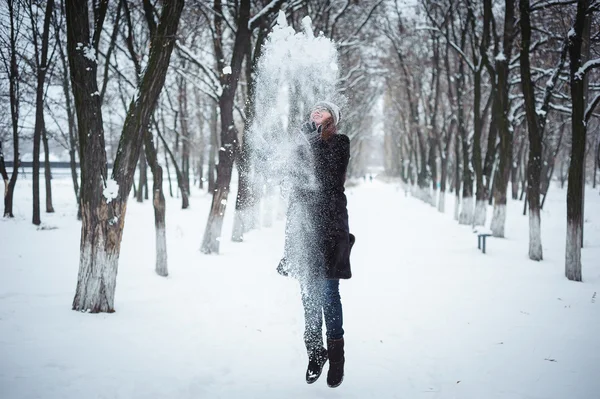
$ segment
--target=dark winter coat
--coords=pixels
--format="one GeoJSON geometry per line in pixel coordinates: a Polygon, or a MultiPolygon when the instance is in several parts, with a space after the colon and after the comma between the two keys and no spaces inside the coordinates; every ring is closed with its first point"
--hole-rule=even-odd
{"type": "Polygon", "coordinates": [[[312,143],[307,150],[311,153],[298,155],[305,163],[300,165],[300,169],[310,169],[315,185],[298,184],[303,179],[296,179],[290,197],[286,230],[285,256],[277,269],[283,275],[289,274],[301,278],[306,276],[333,279],[347,279],[351,278],[350,251],[355,238],[349,232],[347,201],[344,191],[345,177],[350,155],[350,143],[348,136],[336,134],[326,141],[319,139],[312,143]]]}

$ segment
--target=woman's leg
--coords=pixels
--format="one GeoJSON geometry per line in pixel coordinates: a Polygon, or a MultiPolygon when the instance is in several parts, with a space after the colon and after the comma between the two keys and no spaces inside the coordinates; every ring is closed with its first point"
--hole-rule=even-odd
{"type": "Polygon", "coordinates": [[[342,338],[344,334],[343,325],[343,317],[341,300],[339,292],[339,279],[333,279],[331,280],[326,280],[324,294],[324,302],[323,307],[327,332],[327,338],[331,340],[336,340],[342,338]]]}
{"type": "Polygon", "coordinates": [[[323,348],[322,327],[322,322],[323,296],[324,288],[318,280],[312,279],[307,279],[301,282],[302,303],[304,308],[305,324],[304,340],[309,354],[314,353],[323,348]]]}

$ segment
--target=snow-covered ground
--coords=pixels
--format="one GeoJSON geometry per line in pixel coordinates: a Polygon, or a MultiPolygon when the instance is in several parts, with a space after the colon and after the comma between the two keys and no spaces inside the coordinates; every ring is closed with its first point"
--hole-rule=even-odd
{"type": "Polygon", "coordinates": [[[585,248],[583,252],[583,283],[569,282],[564,276],[565,220],[565,191],[553,188],[542,215],[544,261],[538,263],[527,260],[528,219],[522,216],[522,202],[509,202],[506,240],[489,238],[486,255],[479,253],[472,230],[452,220],[453,196],[449,195],[445,215],[406,194],[394,184],[368,182],[348,190],[351,229],[358,238],[352,256],[354,278],[341,284],[346,332],[346,377],[339,389],[327,388],[324,376],[313,386],[303,382],[307,360],[302,340],[303,318],[297,282],[277,275],[275,269],[283,247],[283,221],[248,234],[244,243],[231,243],[232,209],[228,209],[220,256],[207,256],[198,252],[211,198],[196,189],[191,198],[191,209],[182,211],[178,199],[167,198],[169,278],[161,278],[154,273],[154,232],[152,203],[129,202],[120,262],[114,314],[82,314],[70,310],[77,277],[80,225],[75,219],[74,197],[68,176],[54,181],[55,215],[42,214],[44,230],[31,225],[31,181],[20,178],[16,194],[16,219],[0,221],[0,398],[105,398],[379,398],[573,398],[590,399],[599,397],[600,380],[600,196],[590,189],[586,199],[585,248]]]}

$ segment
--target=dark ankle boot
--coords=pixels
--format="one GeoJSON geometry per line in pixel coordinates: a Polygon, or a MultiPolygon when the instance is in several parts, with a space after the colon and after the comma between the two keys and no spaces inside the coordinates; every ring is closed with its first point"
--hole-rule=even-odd
{"type": "Polygon", "coordinates": [[[327,350],[321,347],[317,350],[309,353],[309,361],[306,373],[306,383],[310,384],[314,383],[320,376],[324,365],[327,360],[328,354],[327,350]]]}
{"type": "Polygon", "coordinates": [[[329,361],[329,369],[327,377],[327,382],[328,386],[333,388],[338,386],[342,383],[344,374],[344,365],[345,361],[344,352],[344,339],[343,338],[336,340],[327,339],[327,346],[329,361]]]}

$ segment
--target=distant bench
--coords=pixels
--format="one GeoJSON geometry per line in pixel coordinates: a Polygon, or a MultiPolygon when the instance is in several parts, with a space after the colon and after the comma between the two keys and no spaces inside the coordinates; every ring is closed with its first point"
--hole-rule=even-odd
{"type": "Polygon", "coordinates": [[[473,232],[477,234],[478,242],[478,247],[482,252],[484,255],[486,252],[486,238],[492,236],[491,231],[483,229],[479,229],[478,231],[477,229],[473,232]]]}

